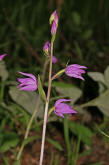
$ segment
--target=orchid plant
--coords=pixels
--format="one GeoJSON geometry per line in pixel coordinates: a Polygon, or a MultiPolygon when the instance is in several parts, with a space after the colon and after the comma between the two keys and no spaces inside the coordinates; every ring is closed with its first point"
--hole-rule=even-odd
{"type": "MultiPolygon", "coordinates": [[[[49,71],[48,86],[48,90],[46,95],[45,92],[44,92],[41,81],[39,75],[37,79],[33,74],[20,72],[18,73],[24,76],[26,76],[26,78],[18,78],[18,83],[19,81],[18,88],[19,90],[24,91],[36,91],[38,88],[40,96],[45,100],[45,106],[43,127],[42,136],[42,140],[40,158],[39,165],[42,165],[43,161],[44,149],[45,140],[46,132],[46,127],[48,118],[52,112],[59,117],[64,118],[64,114],[72,115],[78,113],[73,109],[75,108],[65,103],[71,101],[70,99],[62,98],[56,101],[53,107],[49,110],[50,97],[51,91],[51,85],[53,80],[62,75],[62,73],[64,73],[68,76],[70,77],[79,79],[84,80],[83,76],[81,75],[85,73],[85,69],[87,69],[87,67],[76,64],[72,64],[61,70],[57,73],[54,75],[52,75],[52,66],[53,64],[58,62],[58,61],[57,57],[53,55],[53,47],[57,31],[59,18],[58,17],[56,9],[51,15],[50,17],[51,33],[51,42],[47,41],[44,46],[43,49],[45,55],[49,60],[49,71]]],[[[25,137],[27,138],[30,127],[33,120],[35,116],[37,109],[36,109],[32,116],[28,125],[29,125],[26,131],[26,135],[25,137]]],[[[19,160],[21,156],[24,146],[22,145],[20,150],[17,156],[17,160],[19,160]]],[[[4,56],[6,55],[2,55],[1,57],[0,55],[0,61],[4,56]]]]}

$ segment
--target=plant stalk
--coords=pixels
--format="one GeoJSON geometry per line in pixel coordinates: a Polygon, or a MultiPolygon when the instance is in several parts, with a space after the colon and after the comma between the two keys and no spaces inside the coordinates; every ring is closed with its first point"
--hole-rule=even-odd
{"type": "Polygon", "coordinates": [[[45,106],[44,122],[43,124],[42,139],[41,147],[40,158],[39,165],[42,165],[44,152],[45,137],[46,132],[46,128],[48,116],[48,109],[50,97],[51,89],[51,85],[52,79],[51,81],[52,73],[52,63],[53,49],[53,41],[51,41],[51,45],[50,58],[49,74],[49,76],[48,89],[47,96],[47,100],[45,106]]]}

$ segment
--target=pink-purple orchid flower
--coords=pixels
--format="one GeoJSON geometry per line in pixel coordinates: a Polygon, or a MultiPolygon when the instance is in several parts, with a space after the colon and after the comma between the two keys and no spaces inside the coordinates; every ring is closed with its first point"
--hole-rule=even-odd
{"type": "Polygon", "coordinates": [[[18,78],[18,82],[22,83],[18,85],[19,90],[26,91],[35,91],[38,87],[38,83],[37,79],[33,74],[27,73],[19,72],[20,74],[26,76],[30,78],[18,78]]]}
{"type": "Polygon", "coordinates": [[[72,65],[67,66],[65,70],[65,74],[70,77],[78,78],[82,80],[84,80],[84,77],[83,79],[82,74],[86,73],[84,72],[86,71],[82,69],[87,69],[87,67],[80,65],[76,64],[72,64],[72,65]]]}
{"type": "Polygon", "coordinates": [[[1,55],[0,56],[0,61],[4,59],[3,58],[7,55],[5,54],[3,54],[1,55]]]}
{"type": "Polygon", "coordinates": [[[70,99],[60,99],[56,101],[54,107],[54,112],[56,115],[61,117],[64,118],[64,114],[69,114],[70,115],[74,113],[74,114],[77,113],[76,111],[72,109],[72,106],[70,106],[62,102],[67,102],[72,100],[70,99]]]}

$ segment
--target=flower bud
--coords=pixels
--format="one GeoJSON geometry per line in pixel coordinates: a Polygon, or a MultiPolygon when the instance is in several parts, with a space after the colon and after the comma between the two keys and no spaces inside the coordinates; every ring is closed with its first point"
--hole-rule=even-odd
{"type": "Polygon", "coordinates": [[[53,22],[54,20],[57,26],[58,23],[58,16],[56,10],[51,14],[50,19],[50,26],[53,22]]]}
{"type": "Polygon", "coordinates": [[[44,46],[43,49],[44,53],[47,55],[49,55],[49,53],[51,45],[49,41],[47,41],[44,46]]]}

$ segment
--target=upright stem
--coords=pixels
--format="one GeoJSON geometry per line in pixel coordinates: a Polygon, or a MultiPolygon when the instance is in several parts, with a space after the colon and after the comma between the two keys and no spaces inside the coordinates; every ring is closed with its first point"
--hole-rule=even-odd
{"type": "Polygon", "coordinates": [[[43,160],[44,148],[45,141],[46,127],[47,123],[48,111],[49,102],[50,98],[51,87],[51,83],[52,79],[51,81],[52,71],[52,63],[53,49],[53,41],[51,41],[51,50],[50,59],[49,74],[48,90],[47,95],[47,100],[45,106],[44,122],[43,125],[42,140],[41,148],[40,159],[39,165],[42,165],[43,160]]]}

